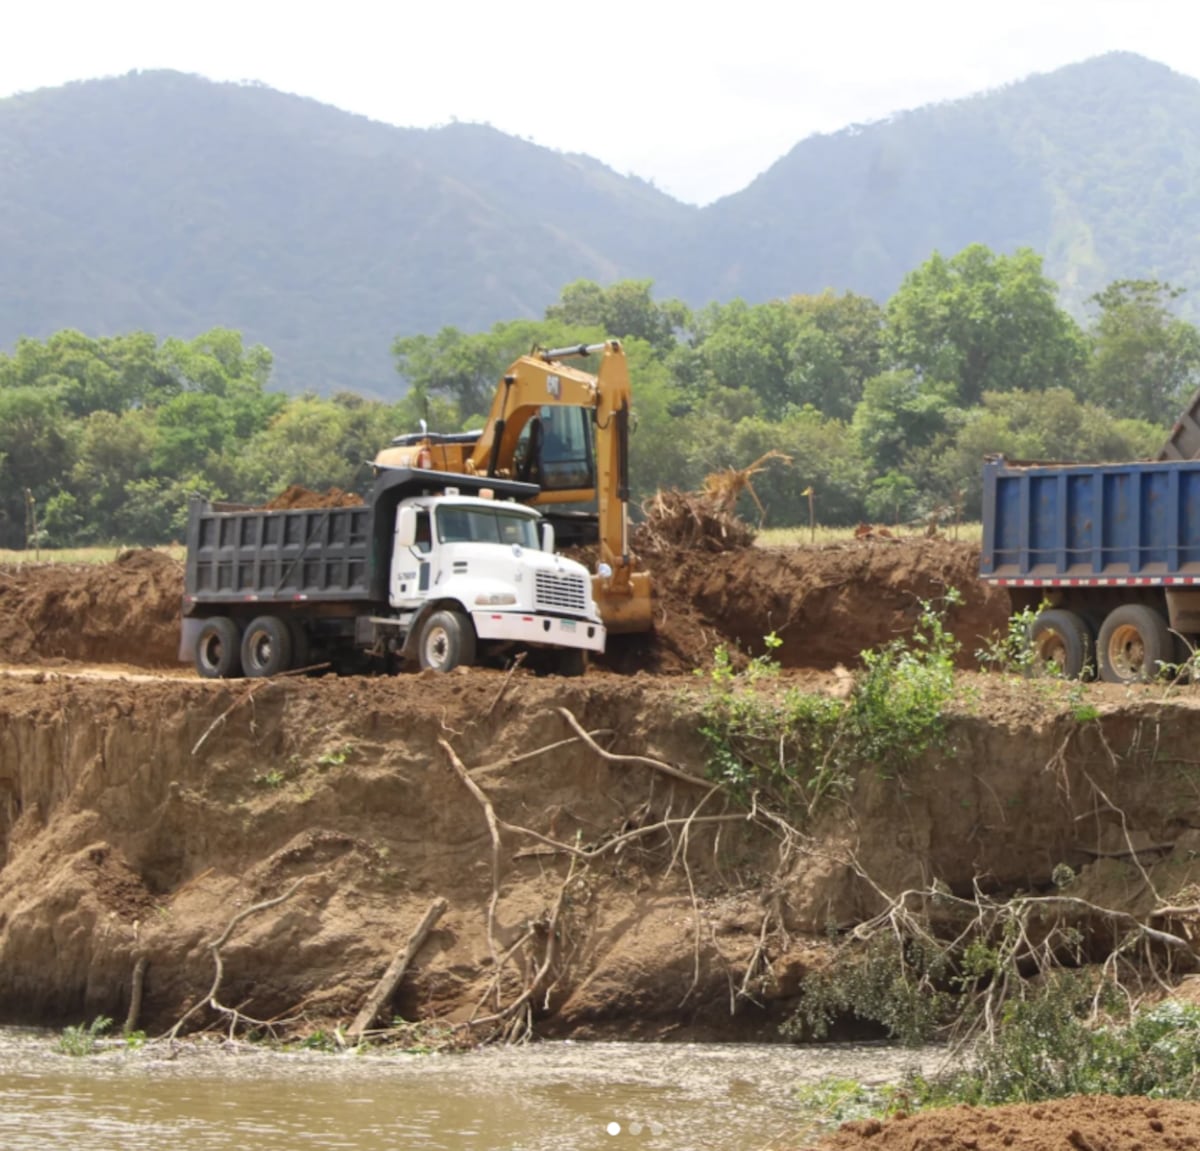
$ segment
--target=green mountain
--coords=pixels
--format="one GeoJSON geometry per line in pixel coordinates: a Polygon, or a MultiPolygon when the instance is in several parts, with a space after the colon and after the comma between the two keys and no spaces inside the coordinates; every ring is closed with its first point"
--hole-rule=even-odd
{"type": "Polygon", "coordinates": [[[189,337],[217,325],[233,327],[275,352],[279,384],[294,389],[398,392],[390,350],[392,338],[454,324],[476,330],[504,317],[539,316],[571,278],[607,281],[639,272],[634,256],[678,229],[695,213],[646,183],[619,176],[590,157],[560,154],[473,124],[428,131],[391,127],[268,88],[214,83],[169,71],[67,85],[0,101],[0,348],[70,326],[95,335],[140,329],[189,337]]]}
{"type": "Polygon", "coordinates": [[[421,130],[392,127],[259,86],[220,84],[176,73],[151,71],[0,99],[0,349],[71,326],[95,335],[142,329],[187,337],[222,324],[275,352],[278,384],[286,388],[394,394],[401,387],[390,356],[391,339],[452,324],[475,331],[502,319],[539,315],[573,279],[653,278],[658,296],[678,295],[694,305],[740,296],[750,301],[834,287],[884,298],[936,248],[948,255],[977,240],[1003,252],[1024,244],[1040,251],[1072,309],[1113,278],[1154,276],[1194,288],[1200,256],[1200,82],[1133,55],[1118,52],[979,95],[808,138],[741,192],[698,210],[585,156],[555,152],[476,124],[421,130]]]}
{"type": "Polygon", "coordinates": [[[1078,313],[1088,296],[1116,278],[1159,278],[1195,288],[1200,255],[1200,82],[1136,55],[1113,53],[967,99],[928,107],[804,140],[747,188],[708,207],[699,220],[707,242],[690,246],[659,278],[660,288],[694,297],[696,286],[707,283],[709,297],[760,299],[832,287],[887,298],[904,276],[937,249],[947,256],[976,241],[1002,252],[1026,245],[1043,254],[1047,273],[1061,285],[1063,302],[1078,313]]]}

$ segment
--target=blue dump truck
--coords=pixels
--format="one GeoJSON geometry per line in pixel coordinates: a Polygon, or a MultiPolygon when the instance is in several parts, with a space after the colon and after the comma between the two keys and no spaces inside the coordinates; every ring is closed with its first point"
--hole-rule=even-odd
{"type": "Polygon", "coordinates": [[[1154,678],[1164,666],[1183,662],[1200,640],[1200,459],[1176,458],[1113,464],[1013,463],[998,455],[984,464],[982,579],[1009,590],[1014,611],[1038,610],[1032,629],[1035,653],[1040,661],[1057,664],[1065,676],[1095,674],[1104,682],[1127,683],[1154,678]]]}

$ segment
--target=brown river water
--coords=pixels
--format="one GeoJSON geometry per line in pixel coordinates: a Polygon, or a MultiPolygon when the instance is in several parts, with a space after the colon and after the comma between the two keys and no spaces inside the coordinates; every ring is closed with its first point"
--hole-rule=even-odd
{"type": "Polygon", "coordinates": [[[598,1044],[559,1042],[450,1055],[284,1053],[245,1046],[151,1043],[133,1051],[114,1041],[90,1056],[72,1057],[55,1052],[55,1035],[0,1029],[0,1147],[7,1151],[59,1148],[213,1151],[322,1148],[379,1151],[414,1148],[442,1151],[627,1151],[698,1151],[706,1149],[761,1151],[801,1146],[809,1124],[793,1098],[798,1087],[833,1075],[874,1083],[896,1082],[919,1062],[928,1070],[937,1055],[868,1044],[812,1046],[598,1044]]]}

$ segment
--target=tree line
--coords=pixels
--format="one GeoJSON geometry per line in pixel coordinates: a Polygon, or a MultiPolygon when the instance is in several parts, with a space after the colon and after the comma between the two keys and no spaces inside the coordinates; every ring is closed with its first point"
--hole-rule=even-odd
{"type": "Polygon", "coordinates": [[[1025,248],[1007,256],[974,244],[949,258],[936,254],[908,275],[886,304],[854,293],[793,296],[753,306],[740,300],[693,310],[676,300],[655,300],[651,281],[569,283],[541,320],[513,320],[473,334],[454,328],[396,339],[392,350],[408,392],[395,404],[350,394],[289,396],[270,390],[271,352],[221,328],[187,341],[141,333],[95,339],[67,330],[42,341],[21,339],[12,355],[0,355],[0,547],[25,547],[35,515],[40,543],[55,547],[102,542],[159,543],[182,538],[189,494],[256,504],[289,486],[364,488],[376,450],[423,419],[438,432],[479,427],[506,366],[532,348],[622,338],[630,362],[636,420],[631,466],[636,498],[664,487],[696,489],[713,470],[744,466],[774,447],[792,458],[754,479],[774,527],[807,522],[811,487],[821,523],[906,522],[928,515],[979,517],[981,458],[996,451],[1018,459],[1130,459],[1153,455],[1200,380],[1200,331],[1172,311],[1181,289],[1153,280],[1117,281],[1092,298],[1082,324],[1064,310],[1037,254],[1025,248]]]}

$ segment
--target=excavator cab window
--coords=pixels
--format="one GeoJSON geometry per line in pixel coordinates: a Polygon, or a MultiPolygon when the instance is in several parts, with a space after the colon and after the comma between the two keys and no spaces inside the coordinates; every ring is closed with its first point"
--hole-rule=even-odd
{"type": "Polygon", "coordinates": [[[517,451],[517,459],[528,461],[526,478],[537,483],[545,490],[557,491],[595,487],[594,456],[589,411],[585,408],[569,406],[543,406],[537,415],[529,420],[522,431],[517,451]]]}

